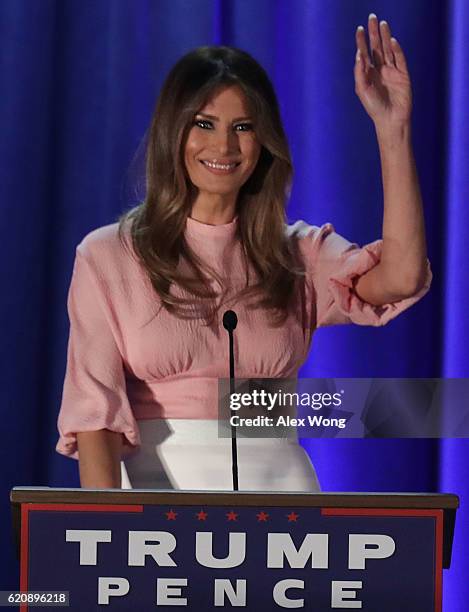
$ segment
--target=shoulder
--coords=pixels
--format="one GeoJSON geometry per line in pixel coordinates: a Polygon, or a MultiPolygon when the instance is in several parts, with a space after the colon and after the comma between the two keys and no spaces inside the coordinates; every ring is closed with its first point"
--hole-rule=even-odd
{"type": "Polygon", "coordinates": [[[297,240],[298,248],[306,264],[315,267],[325,262],[335,262],[347,253],[349,250],[357,248],[356,244],[350,242],[335,231],[334,226],[330,223],[326,223],[320,226],[311,225],[302,220],[298,220],[293,225],[287,225],[287,235],[293,240],[297,240]]]}
{"type": "MultiPolygon", "coordinates": [[[[86,258],[92,258],[111,253],[118,253],[124,246],[119,233],[119,223],[115,223],[97,228],[87,234],[81,241],[77,247],[78,253],[86,258]]],[[[124,235],[127,242],[129,238],[129,233],[127,230],[124,235]]]]}
{"type": "Polygon", "coordinates": [[[117,261],[121,258],[127,256],[134,254],[130,232],[130,227],[128,223],[123,226],[120,232],[118,222],[97,228],[86,235],[77,246],[77,253],[90,262],[98,262],[110,259],[117,261]]]}
{"type": "Polygon", "coordinates": [[[286,225],[286,233],[289,238],[298,242],[301,251],[310,254],[314,251],[320,249],[326,242],[330,243],[343,240],[345,240],[335,232],[334,226],[330,223],[326,223],[320,226],[312,225],[303,220],[299,220],[292,224],[286,225]]]}
{"type": "Polygon", "coordinates": [[[123,226],[121,231],[119,231],[119,223],[113,223],[96,229],[87,234],[78,245],[76,249],[77,259],[85,261],[88,268],[90,268],[96,276],[109,279],[117,275],[127,272],[136,265],[137,259],[133,247],[128,223],[123,226]]]}
{"type": "Polygon", "coordinates": [[[286,234],[293,239],[302,240],[317,240],[320,236],[323,237],[329,233],[334,232],[333,226],[329,223],[324,224],[321,226],[317,226],[306,223],[304,220],[298,220],[292,224],[286,224],[286,234]]]}

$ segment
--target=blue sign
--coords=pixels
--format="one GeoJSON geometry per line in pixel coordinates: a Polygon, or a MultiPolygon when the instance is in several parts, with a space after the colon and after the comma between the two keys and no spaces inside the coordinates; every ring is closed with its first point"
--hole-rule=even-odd
{"type": "Polygon", "coordinates": [[[442,512],[438,510],[400,510],[293,507],[164,506],[156,505],[23,504],[28,527],[23,531],[22,552],[27,557],[28,575],[22,575],[22,589],[70,592],[70,610],[87,612],[98,609],[121,610],[173,610],[177,607],[200,611],[237,607],[258,612],[296,608],[312,610],[359,609],[377,612],[434,612],[441,604],[441,570],[442,512]]]}

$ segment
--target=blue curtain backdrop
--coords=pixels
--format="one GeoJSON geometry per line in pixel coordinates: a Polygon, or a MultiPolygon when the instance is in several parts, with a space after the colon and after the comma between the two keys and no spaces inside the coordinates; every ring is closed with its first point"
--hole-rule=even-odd
{"type": "MultiPolygon", "coordinates": [[[[465,308],[469,298],[467,225],[469,221],[469,84],[467,79],[469,23],[468,0],[224,0],[0,0],[0,144],[2,329],[1,386],[0,589],[17,588],[17,566],[11,537],[8,492],[15,485],[78,486],[77,463],[55,454],[57,412],[60,402],[68,334],[66,299],[76,244],[92,229],[111,222],[137,199],[138,164],[131,163],[145,133],[159,89],[168,70],[181,55],[202,44],[228,44],[248,50],[266,67],[276,87],[295,164],[295,181],[289,209],[290,221],[300,218],[317,225],[331,221],[339,233],[361,244],[380,237],[382,194],[378,151],[373,126],[353,92],[354,30],[372,11],[389,22],[406,53],[414,87],[414,145],[422,186],[434,283],[425,299],[385,328],[341,327],[319,330],[302,376],[352,377],[357,376],[468,377],[469,318],[465,308]]],[[[461,496],[451,571],[445,572],[444,599],[447,611],[466,612],[469,595],[467,543],[469,539],[469,442],[465,440],[321,440],[307,445],[325,490],[454,492],[461,496]]]]}

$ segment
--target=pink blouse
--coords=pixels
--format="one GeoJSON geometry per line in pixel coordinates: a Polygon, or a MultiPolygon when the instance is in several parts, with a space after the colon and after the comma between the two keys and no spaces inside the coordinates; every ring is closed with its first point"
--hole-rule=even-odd
{"type": "MultiPolygon", "coordinates": [[[[352,290],[353,280],[379,263],[382,241],[378,240],[361,248],[338,235],[329,223],[320,228],[298,221],[285,229],[292,240],[296,239],[305,264],[306,278],[303,297],[291,311],[285,324],[279,328],[270,327],[266,312],[260,308],[248,310],[244,301],[232,300],[219,310],[217,320],[207,327],[201,319],[178,319],[165,310],[134,253],[124,248],[118,237],[117,224],[102,227],[88,234],[77,248],[68,301],[70,324],[67,366],[58,425],[60,437],[55,450],[77,459],[76,432],[106,429],[123,433],[127,444],[136,447],[140,444],[138,420],[160,418],[217,419],[218,401],[218,378],[228,378],[228,336],[221,320],[226,309],[233,308],[239,318],[234,336],[235,370],[238,378],[294,378],[308,355],[312,334],[317,327],[352,322],[362,325],[383,325],[414,303],[428,291],[432,275],[428,264],[426,285],[415,296],[398,302],[377,307],[361,301],[352,290]]],[[[192,249],[225,279],[229,279],[230,296],[244,286],[245,278],[239,240],[236,235],[237,219],[225,225],[208,225],[188,217],[185,236],[192,249]]]]}

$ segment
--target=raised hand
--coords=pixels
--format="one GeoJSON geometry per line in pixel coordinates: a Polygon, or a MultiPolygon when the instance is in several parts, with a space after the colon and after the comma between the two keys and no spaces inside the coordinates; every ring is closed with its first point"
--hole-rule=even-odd
{"type": "Polygon", "coordinates": [[[376,15],[370,14],[368,22],[368,30],[371,53],[371,59],[368,50],[365,29],[360,25],[356,31],[356,39],[357,51],[354,71],[355,81],[355,90],[366,111],[377,127],[385,126],[387,127],[403,125],[409,122],[412,108],[412,96],[411,83],[404,54],[397,40],[391,36],[390,28],[386,21],[378,22],[376,15]]]}

